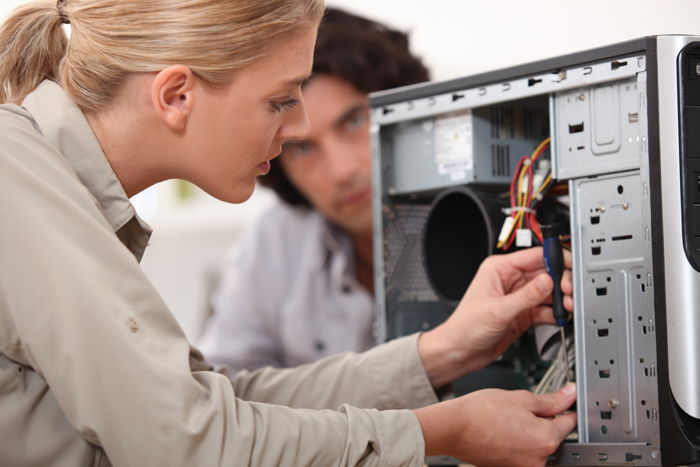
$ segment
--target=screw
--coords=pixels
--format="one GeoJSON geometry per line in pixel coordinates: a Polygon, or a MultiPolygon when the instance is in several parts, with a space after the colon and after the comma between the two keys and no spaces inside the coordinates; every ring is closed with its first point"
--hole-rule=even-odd
{"type": "Polygon", "coordinates": [[[618,401],[614,399],[610,399],[608,404],[610,408],[616,408],[619,404],[619,402],[618,401]]]}
{"type": "Polygon", "coordinates": [[[583,93],[579,95],[578,98],[579,101],[584,101],[585,99],[585,93],[584,95],[583,93]]]}
{"type": "Polygon", "coordinates": [[[651,457],[655,459],[658,458],[659,455],[659,451],[657,450],[652,450],[651,455],[651,457]]]}
{"type": "Polygon", "coordinates": [[[627,203],[623,203],[622,208],[623,206],[623,210],[627,210],[629,208],[629,204],[627,203]]]}
{"type": "Polygon", "coordinates": [[[606,210],[607,209],[603,206],[600,206],[599,209],[601,213],[604,213],[606,210]]]}

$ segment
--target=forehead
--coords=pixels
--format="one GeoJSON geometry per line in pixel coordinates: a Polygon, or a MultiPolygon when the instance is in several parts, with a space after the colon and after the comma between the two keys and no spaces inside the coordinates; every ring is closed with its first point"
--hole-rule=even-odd
{"type": "Polygon", "coordinates": [[[337,99],[341,99],[345,101],[352,101],[369,102],[368,94],[357,90],[353,84],[342,78],[333,75],[319,74],[311,77],[304,85],[303,90],[305,98],[313,100],[323,101],[330,98],[337,99]]]}
{"type": "Polygon", "coordinates": [[[286,36],[282,39],[274,42],[266,47],[262,58],[242,70],[237,76],[242,79],[256,82],[260,87],[274,85],[282,87],[297,87],[310,75],[313,61],[313,54],[316,37],[316,26],[302,27],[286,36]]]}
{"type": "Polygon", "coordinates": [[[362,109],[368,106],[369,99],[367,94],[359,91],[350,83],[337,77],[326,75],[315,75],[304,85],[303,92],[307,113],[311,122],[311,132],[323,124],[334,124],[354,110],[362,109]]]}

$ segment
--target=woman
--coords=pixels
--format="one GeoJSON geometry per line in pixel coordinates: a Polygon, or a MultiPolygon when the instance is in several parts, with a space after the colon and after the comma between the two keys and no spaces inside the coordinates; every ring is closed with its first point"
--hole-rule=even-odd
{"type": "Polygon", "coordinates": [[[224,201],[241,202],[251,195],[257,176],[266,172],[284,140],[303,136],[308,129],[300,87],[309,74],[316,29],[324,8],[321,0],[71,0],[31,2],[15,11],[0,29],[0,102],[0,220],[0,465],[108,465],[421,465],[425,453],[447,453],[488,464],[494,451],[500,463],[542,462],[573,426],[572,414],[549,420],[573,402],[571,390],[543,398],[521,393],[483,392],[416,410],[366,410],[344,405],[337,411],[294,409],[269,403],[312,409],[335,408],[343,402],[380,409],[415,408],[437,402],[433,389],[492,360],[531,322],[551,320],[551,312],[539,305],[551,291],[551,280],[543,273],[541,252],[534,251],[487,262],[450,321],[432,332],[401,339],[362,354],[333,357],[300,369],[243,373],[231,384],[227,377],[212,370],[188,343],[177,323],[137,265],[151,231],[136,215],[127,198],[160,180],[183,177],[224,201]],[[488,419],[493,437],[469,436],[488,419]],[[71,24],[70,41],[62,32],[63,23],[71,24]],[[506,406],[508,420],[498,414],[506,406]]]}

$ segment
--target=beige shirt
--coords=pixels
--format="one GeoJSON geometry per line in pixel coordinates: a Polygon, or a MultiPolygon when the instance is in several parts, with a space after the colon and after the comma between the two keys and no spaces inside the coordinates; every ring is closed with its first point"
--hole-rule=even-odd
{"type": "Polygon", "coordinates": [[[391,409],[419,407],[437,401],[417,353],[417,335],[407,337],[362,353],[339,355],[296,369],[243,372],[232,382],[223,374],[212,371],[187,341],[183,332],[137,264],[149,237],[149,229],[138,219],[82,113],[55,83],[43,82],[22,104],[27,110],[9,104],[0,108],[0,466],[184,466],[421,465],[425,451],[418,421],[411,411],[391,409]]]}

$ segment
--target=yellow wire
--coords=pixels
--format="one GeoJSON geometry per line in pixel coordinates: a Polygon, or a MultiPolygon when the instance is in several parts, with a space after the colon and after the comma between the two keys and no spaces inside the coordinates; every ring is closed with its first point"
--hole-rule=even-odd
{"type": "Polygon", "coordinates": [[[535,198],[541,194],[542,192],[548,185],[552,180],[553,178],[550,172],[537,190],[533,196],[533,198],[535,198]]]}
{"type": "Polygon", "coordinates": [[[532,159],[536,153],[537,153],[545,146],[550,143],[551,139],[551,137],[547,137],[546,139],[541,142],[533,152],[530,157],[532,159]]]}
{"type": "MultiPolygon", "coordinates": [[[[504,241],[498,242],[497,244],[497,248],[501,248],[508,242],[517,226],[517,228],[522,228],[522,224],[524,219],[524,204],[527,198],[522,191],[522,186],[524,177],[527,172],[527,166],[523,164],[517,179],[516,190],[517,190],[516,203],[516,208],[521,208],[514,216],[514,221],[504,241]]],[[[534,160],[535,155],[547,145],[551,142],[551,137],[548,137],[540,143],[531,154],[528,159],[530,160],[530,165],[534,160]]],[[[532,197],[534,198],[539,195],[552,180],[551,171],[532,197]]]]}

